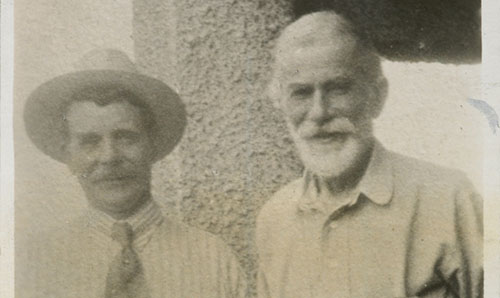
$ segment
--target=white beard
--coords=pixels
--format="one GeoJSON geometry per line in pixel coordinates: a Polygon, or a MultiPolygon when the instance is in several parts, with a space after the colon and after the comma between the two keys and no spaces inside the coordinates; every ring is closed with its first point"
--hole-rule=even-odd
{"type": "Polygon", "coordinates": [[[362,152],[360,144],[356,141],[350,139],[345,142],[344,148],[339,151],[313,148],[302,140],[296,142],[299,154],[306,169],[319,176],[325,178],[337,178],[341,176],[354,164],[361,154],[362,152]]]}
{"type": "Polygon", "coordinates": [[[334,179],[339,178],[344,174],[352,167],[353,167],[365,152],[367,148],[367,144],[353,135],[351,135],[341,144],[336,143],[328,144],[312,144],[302,138],[291,128],[291,134],[298,150],[299,155],[306,169],[307,170],[320,177],[327,179],[334,179]]]}

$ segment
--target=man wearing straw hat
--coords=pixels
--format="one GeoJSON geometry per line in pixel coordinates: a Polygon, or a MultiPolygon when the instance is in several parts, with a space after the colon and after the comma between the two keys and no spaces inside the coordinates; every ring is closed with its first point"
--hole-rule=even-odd
{"type": "Polygon", "coordinates": [[[26,103],[24,115],[27,133],[35,145],[43,152],[58,161],[65,163],[77,178],[88,200],[88,213],[49,235],[40,235],[29,251],[29,256],[18,261],[26,265],[17,268],[17,297],[159,297],[241,297],[246,289],[238,264],[230,250],[212,235],[163,216],[157,204],[151,197],[151,168],[154,163],[169,154],[181,138],[186,122],[185,109],[178,95],[162,82],[136,72],[133,64],[122,52],[114,50],[97,50],[86,55],[80,64],[82,70],[57,77],[39,86],[31,95],[26,103]]]}
{"type": "Polygon", "coordinates": [[[355,298],[366,297],[482,297],[482,207],[480,198],[466,177],[462,173],[403,156],[385,149],[373,136],[372,122],[382,110],[387,93],[387,81],[382,72],[380,58],[351,22],[334,12],[324,11],[303,16],[285,29],[277,41],[273,77],[270,87],[270,96],[283,114],[305,168],[303,177],[284,186],[263,207],[257,220],[257,242],[260,264],[258,285],[260,298],[283,297],[351,297],[355,298]]]}

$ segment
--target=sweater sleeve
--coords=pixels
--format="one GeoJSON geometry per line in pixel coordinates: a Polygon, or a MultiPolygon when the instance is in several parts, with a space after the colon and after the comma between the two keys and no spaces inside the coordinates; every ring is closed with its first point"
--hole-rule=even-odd
{"type": "Polygon", "coordinates": [[[460,297],[483,297],[483,220],[482,199],[467,179],[463,179],[459,185],[454,198],[454,215],[453,213],[455,235],[452,239],[452,245],[447,246],[447,250],[441,267],[442,273],[447,280],[449,287],[460,297]]]}

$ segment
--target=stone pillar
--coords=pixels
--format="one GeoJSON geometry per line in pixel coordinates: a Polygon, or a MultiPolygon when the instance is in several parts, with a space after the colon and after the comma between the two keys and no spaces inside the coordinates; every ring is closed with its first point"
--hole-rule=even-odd
{"type": "Polygon", "coordinates": [[[254,228],[255,216],[262,205],[272,193],[289,181],[300,175],[301,167],[279,111],[275,109],[265,94],[266,85],[269,79],[271,54],[274,39],[291,18],[291,0],[134,0],[134,36],[136,60],[141,71],[163,80],[178,91],[187,107],[188,115],[188,125],[182,141],[174,154],[155,167],[154,192],[166,199],[178,203],[185,220],[192,224],[220,235],[235,249],[251,279],[255,271],[254,228]]]}

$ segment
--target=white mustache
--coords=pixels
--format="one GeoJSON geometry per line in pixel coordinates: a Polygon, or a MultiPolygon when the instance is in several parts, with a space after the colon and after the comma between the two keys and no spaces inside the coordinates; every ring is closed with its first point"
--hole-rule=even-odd
{"type": "Polygon", "coordinates": [[[312,121],[306,121],[300,125],[297,131],[298,135],[302,138],[311,138],[317,135],[323,134],[336,133],[354,133],[357,131],[356,127],[349,119],[345,117],[336,118],[322,125],[318,125],[318,124],[312,121]]]}

